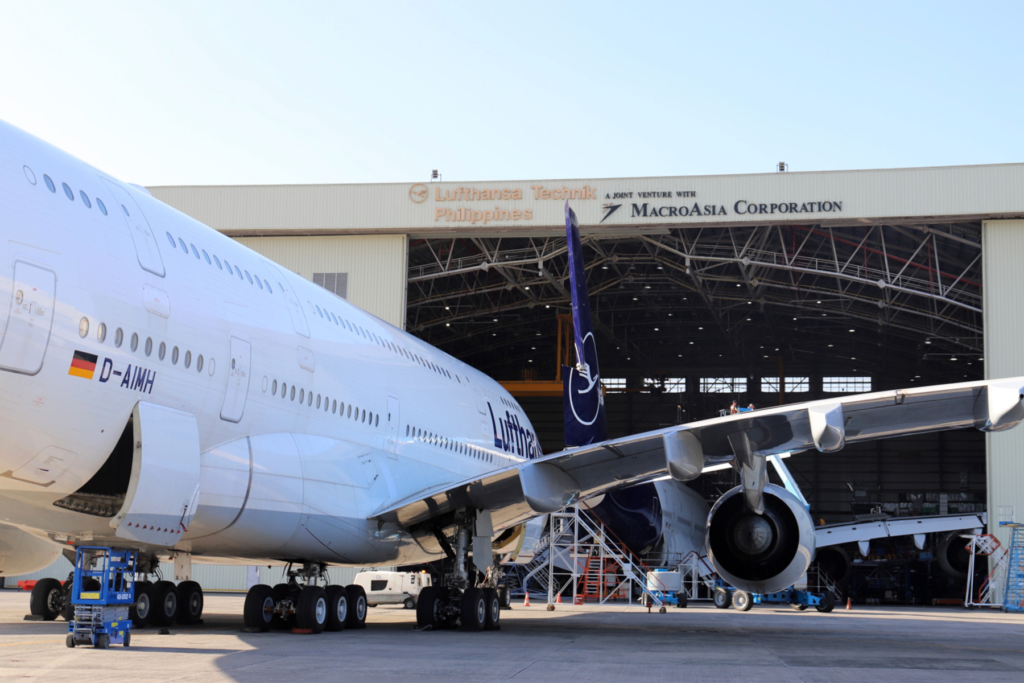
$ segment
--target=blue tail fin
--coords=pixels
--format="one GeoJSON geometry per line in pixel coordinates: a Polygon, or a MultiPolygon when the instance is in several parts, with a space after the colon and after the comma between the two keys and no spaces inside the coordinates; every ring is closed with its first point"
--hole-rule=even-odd
{"type": "Polygon", "coordinates": [[[593,332],[588,293],[577,219],[567,202],[565,208],[575,348],[577,361],[576,366],[571,368],[564,366],[562,371],[565,421],[565,443],[567,447],[580,446],[607,440],[608,434],[595,338],[593,332]]]}

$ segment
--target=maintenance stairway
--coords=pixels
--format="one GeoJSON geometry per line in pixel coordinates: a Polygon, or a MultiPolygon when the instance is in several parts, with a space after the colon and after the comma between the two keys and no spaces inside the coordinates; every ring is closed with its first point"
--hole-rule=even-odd
{"type": "Polygon", "coordinates": [[[525,565],[512,566],[508,570],[508,583],[513,595],[522,595],[528,592],[546,594],[550,605],[561,599],[579,602],[594,601],[602,604],[611,599],[626,599],[631,605],[637,596],[654,606],[663,606],[660,597],[647,588],[646,579],[648,568],[644,562],[627,548],[597,517],[580,505],[549,515],[548,529],[538,545],[538,550],[532,561],[525,565]],[[553,578],[556,574],[565,579],[561,586],[553,578]]]}
{"type": "Polygon", "coordinates": [[[1011,527],[1012,531],[1011,543],[1008,549],[1008,562],[1006,570],[1006,583],[1002,609],[1006,611],[1020,612],[1024,611],[1024,524],[1016,523],[1001,523],[1001,526],[1011,527]]]}

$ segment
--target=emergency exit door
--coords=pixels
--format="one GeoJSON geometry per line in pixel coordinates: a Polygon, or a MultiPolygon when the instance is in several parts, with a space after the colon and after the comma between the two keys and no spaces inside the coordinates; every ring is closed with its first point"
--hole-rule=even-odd
{"type": "Polygon", "coordinates": [[[220,416],[223,420],[237,423],[242,419],[249,385],[251,346],[248,339],[232,333],[230,340],[230,351],[231,355],[228,370],[228,382],[220,416]]]}
{"type": "Polygon", "coordinates": [[[54,310],[56,277],[53,270],[17,259],[14,264],[14,275],[7,321],[0,346],[0,369],[32,375],[36,374],[42,367],[51,331],[54,310]]]}

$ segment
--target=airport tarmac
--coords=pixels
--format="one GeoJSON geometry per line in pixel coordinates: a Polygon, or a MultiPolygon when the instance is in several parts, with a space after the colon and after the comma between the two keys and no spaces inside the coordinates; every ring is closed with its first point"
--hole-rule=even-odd
{"type": "Polygon", "coordinates": [[[1024,616],[959,608],[863,607],[826,614],[757,605],[749,613],[716,609],[709,603],[697,603],[686,609],[671,608],[663,615],[635,606],[560,606],[552,613],[536,602],[504,612],[501,632],[413,632],[414,612],[394,607],[371,608],[366,630],[310,635],[242,632],[242,594],[207,594],[203,625],[172,628],[167,636],[151,628],[134,631],[130,649],[65,648],[66,622],[25,622],[29,593],[4,590],[0,592],[0,680],[99,682],[142,680],[148,682],[293,681],[454,682],[527,681],[531,683],[620,683],[632,681],[759,681],[856,682],[1024,681],[1024,616]]]}

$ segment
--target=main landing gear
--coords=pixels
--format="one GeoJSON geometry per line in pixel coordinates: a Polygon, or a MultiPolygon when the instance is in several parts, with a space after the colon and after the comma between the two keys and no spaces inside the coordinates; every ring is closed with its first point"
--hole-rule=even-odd
{"type": "Polygon", "coordinates": [[[439,585],[426,587],[421,592],[416,603],[417,627],[421,630],[459,629],[464,631],[499,630],[502,602],[498,582],[504,577],[490,552],[491,526],[489,514],[472,511],[462,511],[456,515],[455,548],[439,529],[434,533],[448,557],[444,564],[444,572],[439,585]],[[482,546],[488,548],[486,557],[473,557],[473,566],[469,564],[471,548],[482,546]]]}
{"type": "Polygon", "coordinates": [[[318,563],[304,563],[300,570],[289,566],[287,583],[278,584],[272,587],[264,584],[254,585],[247,593],[243,612],[244,622],[247,630],[266,631],[273,629],[313,633],[364,628],[368,605],[364,589],[354,584],[349,586],[327,585],[326,565],[318,563]],[[316,585],[319,580],[324,585],[316,585]]]}
{"type": "MultiPolygon", "coordinates": [[[[129,607],[129,617],[135,630],[147,626],[167,627],[175,624],[188,625],[201,623],[204,604],[203,590],[196,581],[183,581],[176,585],[172,582],[157,579],[154,583],[146,579],[158,562],[157,558],[145,558],[139,557],[139,567],[144,573],[136,574],[135,591],[135,603],[129,607]]],[[[31,592],[29,613],[46,621],[54,620],[59,616],[70,622],[74,617],[71,597],[73,586],[73,572],[65,582],[50,578],[39,580],[31,592]]],[[[99,586],[94,578],[86,578],[82,591],[98,590],[99,586]]]]}

